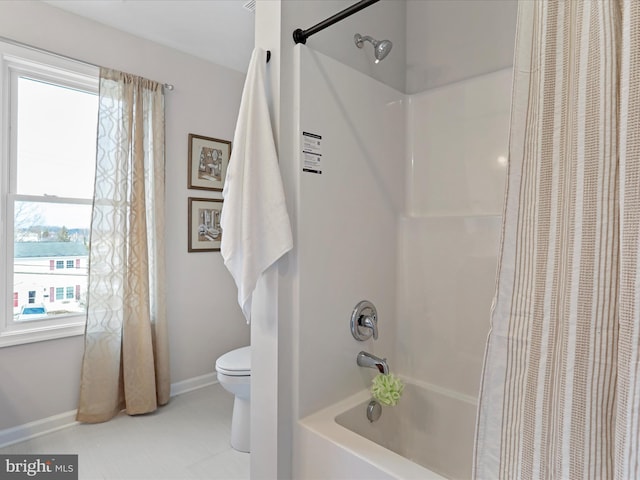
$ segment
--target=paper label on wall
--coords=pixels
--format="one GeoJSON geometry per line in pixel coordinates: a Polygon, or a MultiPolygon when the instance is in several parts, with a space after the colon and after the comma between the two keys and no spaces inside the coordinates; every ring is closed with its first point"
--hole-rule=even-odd
{"type": "Polygon", "coordinates": [[[321,144],[322,140],[322,136],[315,134],[302,131],[302,148],[303,172],[322,174],[322,148],[321,144]]]}

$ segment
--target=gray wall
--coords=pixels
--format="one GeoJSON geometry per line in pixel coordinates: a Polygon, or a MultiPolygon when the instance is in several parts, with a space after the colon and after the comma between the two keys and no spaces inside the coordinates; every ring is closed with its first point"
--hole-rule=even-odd
{"type": "MultiPolygon", "coordinates": [[[[191,133],[232,140],[244,79],[244,75],[65,12],[40,2],[22,1],[1,1],[0,6],[0,36],[89,62],[125,71],[175,85],[175,90],[166,94],[166,196],[167,300],[170,340],[172,383],[214,372],[214,360],[224,352],[249,343],[249,330],[236,303],[236,288],[218,253],[187,253],[187,200],[188,196],[222,198],[218,193],[187,189],[187,135],[191,133]]],[[[83,344],[82,337],[68,338],[0,349],[0,430],[76,409],[83,344]]]]}
{"type": "MultiPolygon", "coordinates": [[[[404,92],[406,79],[405,68],[406,55],[405,51],[406,11],[405,2],[394,0],[383,0],[314,35],[307,40],[307,46],[398,90],[404,92]],[[357,48],[353,39],[355,33],[367,35],[379,40],[388,39],[393,42],[393,48],[387,57],[378,64],[374,64],[373,46],[367,42],[362,49],[357,48]]],[[[283,12],[293,26],[283,30],[283,41],[289,41],[293,44],[292,33],[295,28],[307,29],[353,4],[352,0],[323,0],[295,2],[284,1],[283,12]]]]}
{"type": "Polygon", "coordinates": [[[513,64],[517,6],[517,0],[406,0],[406,93],[412,94],[509,67],[513,64]]]}

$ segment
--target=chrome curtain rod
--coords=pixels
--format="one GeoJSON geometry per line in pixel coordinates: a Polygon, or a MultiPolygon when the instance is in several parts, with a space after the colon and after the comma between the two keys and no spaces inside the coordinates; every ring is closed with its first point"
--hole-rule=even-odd
{"type": "Polygon", "coordinates": [[[298,28],[293,33],[293,39],[296,44],[301,43],[305,45],[307,38],[332,25],[379,1],[380,0],[362,0],[358,2],[317,24],[305,30],[298,28]]]}
{"type": "MultiPolygon", "coordinates": [[[[6,37],[0,36],[0,41],[1,41],[42,53],[44,53],[75,62],[85,65],[92,66],[98,68],[102,68],[102,66],[66,55],[65,55],[38,47],[35,47],[6,37]]],[[[170,91],[174,90],[174,85],[167,83],[163,83],[164,89],[170,91]]]]}

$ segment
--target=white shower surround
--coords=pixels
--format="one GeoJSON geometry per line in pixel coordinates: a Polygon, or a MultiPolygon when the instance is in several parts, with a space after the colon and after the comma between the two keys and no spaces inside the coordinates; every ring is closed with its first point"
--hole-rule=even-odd
{"type": "Polygon", "coordinates": [[[396,275],[397,255],[397,221],[403,208],[404,107],[402,94],[375,80],[305,46],[299,46],[295,48],[301,62],[299,131],[321,136],[321,174],[303,172],[300,163],[300,193],[297,231],[299,258],[299,297],[302,310],[299,328],[299,407],[300,418],[366,387],[373,372],[356,366],[356,354],[361,350],[392,359],[395,340],[396,275]],[[359,342],[352,337],[349,325],[351,313],[357,303],[365,299],[373,302],[378,312],[379,340],[359,342]]]}
{"type": "MultiPolygon", "coordinates": [[[[361,349],[388,358],[392,371],[458,395],[476,398],[494,282],[504,183],[509,111],[510,69],[411,96],[407,96],[308,47],[297,46],[296,56],[300,74],[295,83],[299,93],[299,130],[322,135],[322,175],[303,172],[300,164],[297,222],[300,314],[297,358],[298,424],[294,431],[294,470],[304,478],[314,478],[304,459],[309,457],[309,420],[314,412],[337,405],[369,386],[374,371],[355,366],[356,353],[361,349]],[[354,305],[363,298],[372,301],[379,310],[380,340],[357,343],[348,332],[348,320],[354,305]]],[[[447,446],[455,450],[473,437],[474,423],[461,411],[456,429],[464,438],[447,446]]],[[[352,460],[334,449],[335,457],[325,458],[339,473],[341,463],[347,471],[352,460]]],[[[390,478],[412,478],[396,471],[390,478]]],[[[462,470],[470,472],[471,455],[462,470]]],[[[297,153],[302,149],[298,138],[297,153]]]]}

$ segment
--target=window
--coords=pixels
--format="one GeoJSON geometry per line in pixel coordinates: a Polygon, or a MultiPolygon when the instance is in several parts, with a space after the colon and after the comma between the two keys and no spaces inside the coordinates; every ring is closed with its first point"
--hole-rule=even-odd
{"type": "Polygon", "coordinates": [[[0,270],[7,273],[0,279],[0,346],[11,345],[83,333],[86,309],[88,242],[94,179],[97,109],[98,68],[0,41],[0,73],[1,111],[0,122],[2,165],[0,172],[0,190],[3,210],[8,221],[3,225],[1,245],[0,270]],[[44,313],[30,316],[25,306],[31,304],[41,306],[44,313]]]}

